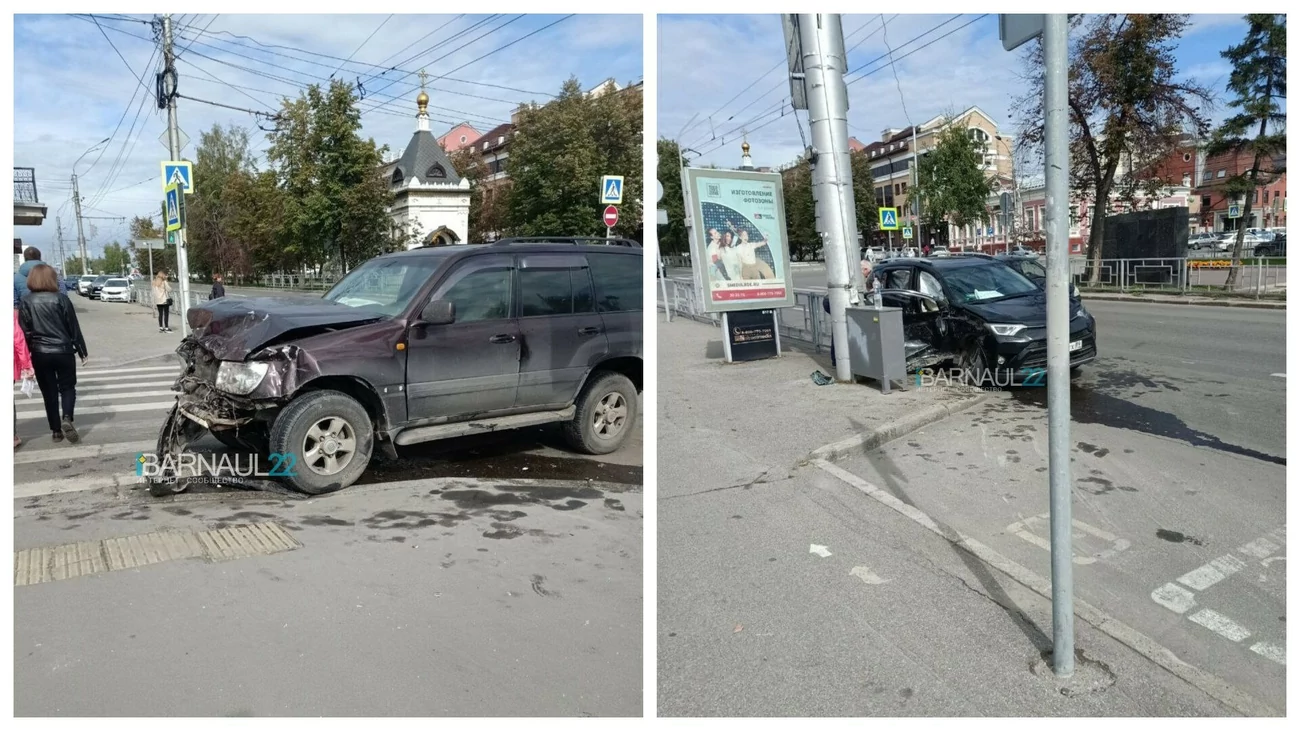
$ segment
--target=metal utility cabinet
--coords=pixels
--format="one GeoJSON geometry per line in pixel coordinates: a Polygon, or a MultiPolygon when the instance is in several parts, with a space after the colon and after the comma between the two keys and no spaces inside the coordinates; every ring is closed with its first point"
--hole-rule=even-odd
{"type": "Polygon", "coordinates": [[[906,366],[901,308],[867,306],[847,308],[851,372],[854,376],[873,379],[879,382],[882,393],[890,393],[891,381],[906,381],[906,366]]]}

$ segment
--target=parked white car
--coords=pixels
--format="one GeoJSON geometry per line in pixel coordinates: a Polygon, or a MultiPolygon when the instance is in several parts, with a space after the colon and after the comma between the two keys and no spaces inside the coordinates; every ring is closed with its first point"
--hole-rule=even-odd
{"type": "Polygon", "coordinates": [[[100,293],[100,300],[106,302],[113,301],[130,303],[131,297],[131,289],[129,280],[125,278],[113,278],[106,281],[100,293]]]}

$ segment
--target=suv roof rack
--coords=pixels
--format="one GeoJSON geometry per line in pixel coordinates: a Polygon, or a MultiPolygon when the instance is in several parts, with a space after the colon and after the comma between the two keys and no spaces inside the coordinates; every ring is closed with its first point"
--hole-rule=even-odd
{"type": "Polygon", "coordinates": [[[512,244],[549,244],[598,245],[620,246],[640,248],[640,244],[632,240],[624,238],[610,238],[591,236],[537,236],[533,237],[509,237],[497,240],[490,245],[497,246],[512,244]]]}

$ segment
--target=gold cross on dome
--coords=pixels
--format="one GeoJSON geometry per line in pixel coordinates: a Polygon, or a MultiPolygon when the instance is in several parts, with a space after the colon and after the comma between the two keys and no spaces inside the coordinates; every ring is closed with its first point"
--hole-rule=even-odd
{"type": "Polygon", "coordinates": [[[426,89],[425,88],[425,84],[427,77],[426,71],[422,68],[418,73],[420,80],[420,85],[422,90],[426,89]]]}

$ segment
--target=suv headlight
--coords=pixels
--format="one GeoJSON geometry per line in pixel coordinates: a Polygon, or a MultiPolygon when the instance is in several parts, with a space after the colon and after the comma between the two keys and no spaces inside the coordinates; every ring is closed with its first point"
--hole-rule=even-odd
{"type": "Polygon", "coordinates": [[[269,364],[264,362],[244,362],[222,361],[218,369],[215,388],[236,395],[247,395],[258,387],[269,369],[269,364]]]}
{"type": "Polygon", "coordinates": [[[996,335],[1006,337],[1013,337],[1025,330],[1028,326],[1021,324],[987,324],[987,327],[996,335]]]}

